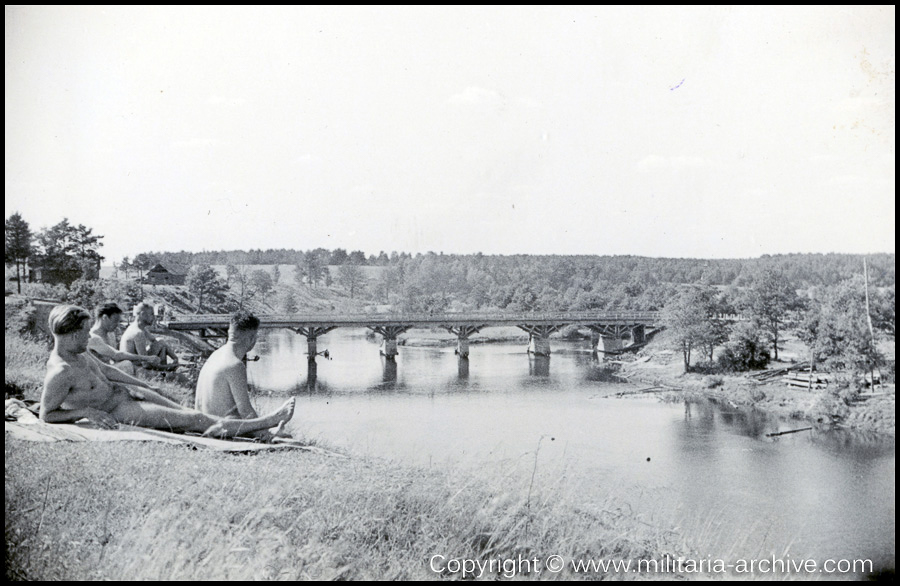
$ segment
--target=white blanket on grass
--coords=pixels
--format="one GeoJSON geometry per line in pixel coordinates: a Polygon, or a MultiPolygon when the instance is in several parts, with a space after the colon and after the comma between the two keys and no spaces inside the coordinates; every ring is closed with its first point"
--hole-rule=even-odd
{"type": "Polygon", "coordinates": [[[294,440],[283,438],[276,438],[275,443],[267,444],[241,438],[227,440],[168,432],[120,424],[117,429],[99,429],[88,424],[49,424],[42,421],[26,408],[26,404],[14,399],[7,399],[6,404],[6,414],[5,431],[8,437],[29,441],[49,442],[60,441],[150,441],[184,445],[227,452],[252,452],[291,449],[333,455],[338,454],[312,446],[305,446],[294,440]]]}

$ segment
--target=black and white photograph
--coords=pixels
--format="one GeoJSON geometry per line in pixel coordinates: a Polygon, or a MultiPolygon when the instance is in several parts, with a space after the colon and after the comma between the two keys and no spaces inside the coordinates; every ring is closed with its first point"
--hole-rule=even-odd
{"type": "Polygon", "coordinates": [[[7,580],[490,580],[890,580],[895,572],[895,6],[5,6],[5,564],[7,580]]]}

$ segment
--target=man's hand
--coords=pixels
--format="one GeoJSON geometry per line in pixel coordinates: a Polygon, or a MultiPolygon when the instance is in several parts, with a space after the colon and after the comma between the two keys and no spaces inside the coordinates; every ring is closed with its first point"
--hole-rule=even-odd
{"type": "Polygon", "coordinates": [[[118,425],[117,421],[108,413],[99,409],[89,408],[87,413],[85,414],[85,418],[89,421],[98,425],[104,429],[115,429],[118,425]]]}
{"type": "Polygon", "coordinates": [[[146,399],[146,395],[140,390],[131,387],[127,387],[126,390],[132,399],[139,401],[142,401],[146,399]]]}
{"type": "Polygon", "coordinates": [[[146,356],[142,358],[143,362],[153,365],[157,365],[161,362],[159,357],[154,355],[155,356],[146,356]]]}

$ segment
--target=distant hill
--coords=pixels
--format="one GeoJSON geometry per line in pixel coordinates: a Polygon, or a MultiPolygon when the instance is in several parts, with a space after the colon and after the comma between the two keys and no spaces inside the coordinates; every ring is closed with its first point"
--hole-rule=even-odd
{"type": "MultiPolygon", "coordinates": [[[[251,270],[256,270],[261,269],[273,274],[274,267],[278,265],[279,271],[279,279],[277,284],[294,285],[294,265],[280,264],[263,264],[259,265],[248,265],[251,270]]],[[[389,267],[379,266],[370,266],[364,265],[359,267],[367,279],[372,280],[377,279],[389,267]]],[[[107,279],[113,278],[116,271],[112,266],[102,266],[100,272],[100,278],[107,279]]],[[[222,279],[226,279],[226,265],[209,265],[215,269],[222,279]]],[[[337,279],[340,269],[340,265],[329,265],[328,268],[330,274],[333,279],[337,279]]],[[[7,280],[9,280],[10,274],[15,277],[15,271],[13,267],[12,273],[7,267],[7,280]]],[[[137,278],[137,273],[129,270],[129,278],[137,278]]],[[[123,278],[123,273],[119,270],[119,278],[123,278]]]]}

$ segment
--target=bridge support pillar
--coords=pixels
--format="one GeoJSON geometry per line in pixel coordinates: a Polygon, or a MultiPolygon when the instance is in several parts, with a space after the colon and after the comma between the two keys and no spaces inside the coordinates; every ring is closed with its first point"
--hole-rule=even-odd
{"type": "Polygon", "coordinates": [[[645,325],[636,325],[632,330],[632,344],[642,344],[646,341],[645,334],[645,325]]]}
{"type": "Polygon", "coordinates": [[[413,326],[405,325],[395,326],[369,326],[369,329],[383,336],[383,341],[380,348],[380,353],[388,359],[393,360],[398,354],[398,350],[397,337],[411,328],[413,326]]]}
{"type": "Polygon", "coordinates": [[[317,338],[337,328],[334,326],[328,326],[326,327],[300,327],[295,330],[298,333],[303,335],[307,338],[308,348],[307,357],[308,355],[308,360],[314,360],[317,354],[317,338]]]}
{"type": "Polygon", "coordinates": [[[548,356],[551,354],[551,350],[549,337],[532,335],[529,341],[528,352],[537,356],[548,356]]]}
{"type": "Polygon", "coordinates": [[[469,356],[469,337],[487,326],[481,325],[474,325],[452,326],[444,325],[443,327],[451,333],[457,335],[458,339],[457,346],[455,353],[459,356],[464,358],[469,356]]]}
{"type": "Polygon", "coordinates": [[[624,346],[622,341],[624,336],[635,336],[634,330],[639,327],[643,332],[643,326],[609,325],[596,324],[590,326],[592,342],[592,347],[595,351],[602,352],[606,355],[615,355],[621,353],[624,346]]]}
{"type": "Polygon", "coordinates": [[[608,336],[601,336],[602,344],[603,348],[603,352],[607,354],[616,354],[620,353],[623,347],[622,339],[618,337],[608,336]]]}
{"type": "Polygon", "coordinates": [[[528,353],[538,356],[549,356],[551,352],[549,336],[554,332],[558,331],[565,324],[555,324],[553,325],[518,325],[519,328],[529,333],[529,338],[528,353]]]}
{"type": "Polygon", "coordinates": [[[393,338],[385,337],[382,342],[380,349],[381,354],[388,358],[392,358],[398,355],[398,350],[397,339],[393,338]]]}

